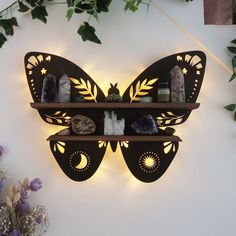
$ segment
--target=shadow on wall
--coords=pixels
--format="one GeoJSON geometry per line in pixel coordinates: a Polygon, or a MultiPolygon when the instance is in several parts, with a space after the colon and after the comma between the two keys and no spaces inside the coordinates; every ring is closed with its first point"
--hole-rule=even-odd
{"type": "Polygon", "coordinates": [[[204,0],[204,12],[205,24],[214,24],[223,25],[236,24],[236,0],[204,0]]]}

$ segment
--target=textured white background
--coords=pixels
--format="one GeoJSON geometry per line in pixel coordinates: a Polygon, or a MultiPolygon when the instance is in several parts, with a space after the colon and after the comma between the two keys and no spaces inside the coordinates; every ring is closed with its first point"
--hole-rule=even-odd
{"type": "Polygon", "coordinates": [[[18,179],[40,177],[43,182],[43,189],[32,197],[33,202],[46,205],[50,218],[50,227],[46,235],[52,236],[65,235],[96,235],[111,236],[132,235],[139,236],[146,235],[179,236],[187,235],[196,236],[235,236],[236,201],[236,157],[235,153],[236,131],[236,123],[232,121],[232,116],[221,107],[236,100],[235,83],[228,84],[230,73],[217,62],[218,57],[230,69],[230,58],[225,48],[230,40],[235,38],[235,26],[203,26],[203,4],[201,0],[196,0],[190,4],[182,3],[182,0],[154,0],[147,14],[145,7],[135,14],[123,13],[123,1],[113,1],[110,13],[101,15],[100,24],[93,22],[102,41],[102,45],[82,42],[75,32],[83,18],[76,16],[68,23],[65,19],[65,8],[62,4],[48,8],[49,16],[47,26],[36,20],[32,22],[27,14],[19,17],[19,27],[14,35],[0,51],[0,143],[7,148],[6,154],[0,165],[10,173],[9,184],[18,179]],[[141,183],[129,173],[119,149],[115,154],[108,150],[98,171],[92,178],[85,182],[79,183],[71,181],[62,172],[53,157],[46,139],[51,134],[59,130],[42,121],[38,113],[28,105],[32,101],[24,72],[23,56],[29,51],[41,51],[60,55],[78,64],[107,92],[110,82],[118,81],[122,92],[142,70],[158,59],[177,52],[198,49],[202,50],[202,46],[209,51],[205,78],[198,100],[201,104],[200,108],[192,113],[187,122],[177,127],[177,134],[183,139],[176,157],[162,179],[150,184],[141,183]],[[215,55],[214,60],[210,53],[215,55]]]}

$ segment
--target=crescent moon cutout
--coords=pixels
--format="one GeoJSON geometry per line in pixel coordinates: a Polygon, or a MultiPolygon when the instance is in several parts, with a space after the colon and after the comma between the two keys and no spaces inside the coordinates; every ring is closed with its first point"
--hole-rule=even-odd
{"type": "Polygon", "coordinates": [[[76,166],[75,167],[75,168],[80,170],[85,168],[87,166],[88,162],[88,161],[87,157],[83,154],[81,153],[80,155],[81,159],[80,163],[76,166]]]}

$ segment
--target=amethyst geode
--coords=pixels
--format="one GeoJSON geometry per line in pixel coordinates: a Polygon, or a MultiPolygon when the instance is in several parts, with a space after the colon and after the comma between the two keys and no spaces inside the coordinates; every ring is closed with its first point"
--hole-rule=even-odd
{"type": "Polygon", "coordinates": [[[158,128],[154,118],[149,114],[147,115],[145,115],[139,118],[132,123],[131,126],[136,133],[141,134],[153,134],[158,133],[158,128]]]}
{"type": "Polygon", "coordinates": [[[56,77],[53,75],[49,74],[44,78],[43,83],[43,85],[41,97],[41,102],[45,103],[52,102],[57,102],[57,90],[56,77]]]}

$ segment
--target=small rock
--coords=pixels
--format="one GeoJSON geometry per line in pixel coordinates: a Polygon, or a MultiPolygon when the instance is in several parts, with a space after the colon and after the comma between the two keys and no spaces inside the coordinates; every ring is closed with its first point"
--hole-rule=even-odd
{"type": "Polygon", "coordinates": [[[171,102],[175,103],[183,103],[186,101],[185,98],[185,89],[184,76],[182,71],[180,67],[176,66],[170,71],[171,89],[171,102]]]}
{"type": "Polygon", "coordinates": [[[109,94],[106,98],[106,102],[111,103],[120,103],[124,100],[123,99],[120,95],[113,93],[111,94],[109,94]]]}
{"type": "Polygon", "coordinates": [[[58,135],[65,136],[70,135],[71,132],[69,128],[65,128],[67,129],[64,129],[58,132],[58,135]]]}
{"type": "Polygon", "coordinates": [[[59,80],[58,93],[58,102],[62,103],[66,103],[70,102],[71,90],[71,82],[69,78],[65,73],[59,80]]]}
{"type": "Polygon", "coordinates": [[[80,96],[76,96],[73,100],[73,102],[77,103],[81,103],[85,102],[85,97],[82,95],[78,95],[80,96]]]}
{"type": "Polygon", "coordinates": [[[57,90],[56,77],[53,75],[49,74],[44,78],[43,83],[43,85],[41,97],[41,102],[45,103],[50,102],[57,102],[57,90]]]}
{"type": "Polygon", "coordinates": [[[153,97],[148,96],[140,98],[140,103],[152,103],[152,98],[153,97]]]}
{"type": "Polygon", "coordinates": [[[71,118],[71,126],[74,133],[82,135],[89,134],[91,134],[95,132],[96,128],[96,126],[93,120],[92,121],[89,117],[78,115],[77,115],[71,118]]]}
{"type": "Polygon", "coordinates": [[[154,118],[149,114],[147,115],[145,115],[139,118],[132,123],[131,126],[134,130],[136,133],[141,134],[153,134],[158,133],[158,128],[154,118]]]}
{"type": "Polygon", "coordinates": [[[165,133],[169,135],[173,135],[175,133],[175,129],[170,127],[166,127],[164,130],[165,133]]]}

